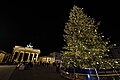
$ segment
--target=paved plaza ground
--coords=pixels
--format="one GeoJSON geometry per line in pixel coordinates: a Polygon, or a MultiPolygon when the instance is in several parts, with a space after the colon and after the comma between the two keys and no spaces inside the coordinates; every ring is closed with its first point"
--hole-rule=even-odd
{"type": "Polygon", "coordinates": [[[17,69],[16,68],[9,79],[10,80],[69,80],[63,77],[58,73],[56,73],[55,68],[56,67],[54,67],[51,65],[50,64],[47,68],[47,66],[44,66],[40,65],[42,66],[38,65],[34,65],[33,68],[26,70],[21,71],[17,69]]]}
{"type": "Polygon", "coordinates": [[[0,80],[8,80],[11,75],[15,69],[16,65],[0,65],[0,80]]]}
{"type": "MultiPolygon", "coordinates": [[[[16,70],[16,65],[0,65],[0,80],[69,80],[63,77],[58,73],[56,73],[55,69],[56,68],[51,65],[47,66],[49,67],[45,66],[35,65],[30,69],[25,70],[21,71],[17,69],[16,70]]],[[[110,77],[102,78],[99,79],[102,80],[120,80],[119,76],[115,76],[117,77],[114,79],[110,77]]]]}

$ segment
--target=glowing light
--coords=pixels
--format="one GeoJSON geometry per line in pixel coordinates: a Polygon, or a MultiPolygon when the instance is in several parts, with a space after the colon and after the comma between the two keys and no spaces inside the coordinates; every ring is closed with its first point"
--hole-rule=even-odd
{"type": "Polygon", "coordinates": [[[97,64],[99,64],[98,61],[97,64]]]}
{"type": "Polygon", "coordinates": [[[108,44],[108,42],[105,43],[108,44]]]}
{"type": "Polygon", "coordinates": [[[103,35],[102,37],[104,37],[103,35]]]}
{"type": "Polygon", "coordinates": [[[97,32],[96,28],[95,31],[96,32],[97,32]]]}
{"type": "Polygon", "coordinates": [[[118,63],[116,60],[115,63],[118,63]]]}
{"type": "Polygon", "coordinates": [[[88,73],[88,79],[90,79],[90,75],[88,73]]]}
{"type": "Polygon", "coordinates": [[[89,54],[91,53],[89,52],[88,52],[89,54]]]}
{"type": "Polygon", "coordinates": [[[102,58],[102,56],[98,56],[101,58],[102,58]]]}
{"type": "Polygon", "coordinates": [[[67,71],[66,74],[69,74],[67,71]]]}
{"type": "Polygon", "coordinates": [[[116,46],[116,44],[113,45],[116,46]]]}
{"type": "Polygon", "coordinates": [[[112,64],[110,63],[109,63],[110,65],[112,64]]]}

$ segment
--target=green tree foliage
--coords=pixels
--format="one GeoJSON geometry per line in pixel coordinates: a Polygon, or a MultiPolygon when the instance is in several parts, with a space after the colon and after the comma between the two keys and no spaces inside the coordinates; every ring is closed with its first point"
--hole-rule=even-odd
{"type": "Polygon", "coordinates": [[[68,66],[74,66],[82,68],[106,68],[110,67],[109,62],[106,62],[106,57],[108,57],[107,53],[111,47],[111,46],[108,45],[109,39],[107,39],[103,41],[102,37],[105,37],[99,33],[98,32],[98,26],[101,24],[99,23],[96,24],[94,19],[90,17],[89,17],[84,13],[83,8],[80,8],[74,5],[73,8],[70,13],[68,23],[67,21],[65,27],[64,32],[66,33],[62,36],[64,36],[64,40],[66,44],[63,48],[65,50],[61,51],[63,52],[63,65],[67,67],[68,66]]]}

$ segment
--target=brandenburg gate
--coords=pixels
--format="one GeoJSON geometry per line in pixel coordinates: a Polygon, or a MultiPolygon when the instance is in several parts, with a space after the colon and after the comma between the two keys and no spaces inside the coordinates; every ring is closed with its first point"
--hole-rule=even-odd
{"type": "Polygon", "coordinates": [[[40,53],[40,50],[38,49],[33,49],[33,45],[32,47],[31,44],[27,45],[27,47],[17,46],[16,45],[13,49],[13,52],[12,61],[17,62],[38,62],[38,58],[40,53]]]}

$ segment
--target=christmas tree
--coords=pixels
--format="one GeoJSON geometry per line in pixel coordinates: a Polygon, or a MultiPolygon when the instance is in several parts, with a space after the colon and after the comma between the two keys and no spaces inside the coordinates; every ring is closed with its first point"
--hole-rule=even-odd
{"type": "MultiPolygon", "coordinates": [[[[93,18],[86,16],[88,15],[84,13],[83,8],[80,8],[74,5],[72,10],[71,10],[68,22],[66,22],[65,28],[64,30],[65,34],[63,35],[66,45],[64,45],[62,53],[63,53],[63,58],[62,56],[63,61],[63,65],[67,67],[69,66],[73,67],[86,68],[109,68],[114,67],[112,66],[115,65],[110,63],[111,60],[108,60],[109,56],[107,53],[112,46],[110,45],[109,44],[109,39],[107,39],[103,40],[104,36],[100,33],[98,33],[98,28],[100,24],[99,21],[97,24],[93,18]]],[[[115,61],[113,60],[112,60],[113,62],[115,61]]]]}

